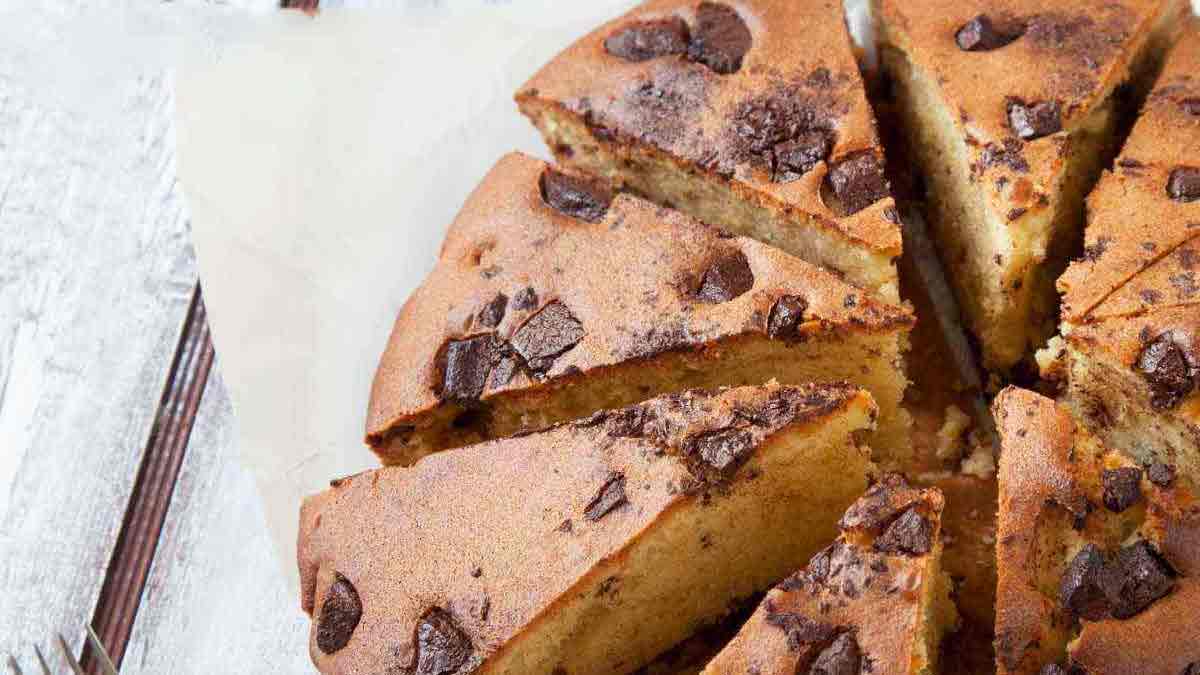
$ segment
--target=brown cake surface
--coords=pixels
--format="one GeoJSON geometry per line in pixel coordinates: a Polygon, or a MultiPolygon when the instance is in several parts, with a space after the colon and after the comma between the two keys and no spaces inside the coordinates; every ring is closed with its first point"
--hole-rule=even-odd
{"type": "Polygon", "coordinates": [[[899,475],[889,474],[867,491],[841,518],[839,539],[811,559],[808,566],[772,589],[743,629],[704,671],[707,675],[756,673],[760,675],[792,675],[796,673],[871,673],[875,675],[916,674],[936,671],[939,643],[944,632],[954,629],[957,617],[950,595],[950,582],[940,567],[942,495],[937,489],[913,489],[899,475]]]}
{"type": "Polygon", "coordinates": [[[630,672],[793,570],[835,535],[837,517],[865,489],[872,464],[856,437],[872,425],[876,411],[868,394],[847,384],[792,386],[777,385],[675,394],[530,434],[435,454],[410,467],[385,468],[334,481],[331,489],[306,500],[301,512],[298,552],[303,607],[313,618],[310,652],[321,673],[421,673],[604,674],[630,672]]]}
{"type": "Polygon", "coordinates": [[[752,239],[733,237],[628,195],[611,196],[606,187],[574,174],[565,174],[527,156],[512,154],[501,160],[469,198],[448,233],[437,266],[401,309],[375,378],[367,423],[368,440],[386,463],[408,464],[431,452],[516,433],[686,388],[782,382],[852,381],[871,391],[880,407],[880,424],[871,444],[884,460],[901,459],[909,452],[907,413],[899,407],[906,381],[901,361],[912,316],[905,308],[881,303],[832,275],[752,239]]]}
{"type": "Polygon", "coordinates": [[[1076,248],[1083,222],[1083,198],[1119,146],[1119,132],[1141,87],[1149,80],[1189,7],[1181,0],[1090,0],[1049,4],[1036,0],[875,0],[882,38],[882,61],[911,136],[911,154],[916,157],[927,184],[927,212],[970,328],[979,340],[986,366],[1003,370],[1013,366],[1052,334],[1057,317],[1054,283],[1076,248]]]}
{"type": "Polygon", "coordinates": [[[996,648],[999,673],[1071,672],[1073,665],[1092,675],[1147,673],[1189,673],[1200,666],[1200,536],[1200,504],[1172,465],[1141,466],[1119,448],[1109,448],[1073,420],[1065,408],[1044,396],[1011,387],[997,396],[995,411],[1001,437],[996,648]]]}
{"type": "Polygon", "coordinates": [[[1200,480],[1200,126],[1200,26],[1193,20],[1170,57],[1112,172],[1106,173],[1090,197],[1084,257],[1073,263],[1058,283],[1063,295],[1063,331],[1066,341],[1070,404],[1108,440],[1127,447],[1145,460],[1157,459],[1178,464],[1192,480],[1200,480]]]}
{"type": "Polygon", "coordinates": [[[897,299],[895,259],[901,250],[900,226],[883,172],[883,155],[845,25],[841,1],[741,0],[726,3],[695,0],[651,0],[592,32],[562,52],[521,88],[516,97],[523,112],[539,127],[558,160],[612,178],[629,189],[715,225],[772,243],[802,258],[843,274],[847,281],[897,299]]]}

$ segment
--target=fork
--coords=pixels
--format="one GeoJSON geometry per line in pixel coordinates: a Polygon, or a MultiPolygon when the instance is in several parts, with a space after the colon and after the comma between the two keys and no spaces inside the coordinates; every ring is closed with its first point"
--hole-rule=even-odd
{"type": "MultiPolygon", "coordinates": [[[[118,671],[92,627],[87,625],[87,639],[98,661],[101,675],[118,675],[118,671]]],[[[60,632],[54,637],[59,650],[69,665],[73,675],[86,675],[86,671],[82,667],[60,632]]],[[[54,675],[45,657],[38,646],[34,645],[34,650],[40,669],[40,675],[54,675]]],[[[7,664],[12,675],[24,675],[24,672],[11,653],[7,658],[7,664]]]]}

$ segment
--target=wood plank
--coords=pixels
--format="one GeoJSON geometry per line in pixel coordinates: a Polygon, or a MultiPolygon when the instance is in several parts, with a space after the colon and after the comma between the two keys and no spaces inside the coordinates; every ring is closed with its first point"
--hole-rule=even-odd
{"type": "Polygon", "coordinates": [[[312,671],[307,652],[309,622],[299,607],[299,600],[288,592],[281,576],[253,475],[238,462],[235,424],[228,394],[218,374],[212,375],[202,400],[188,450],[122,666],[123,675],[160,675],[164,673],[300,673],[312,671]]]}

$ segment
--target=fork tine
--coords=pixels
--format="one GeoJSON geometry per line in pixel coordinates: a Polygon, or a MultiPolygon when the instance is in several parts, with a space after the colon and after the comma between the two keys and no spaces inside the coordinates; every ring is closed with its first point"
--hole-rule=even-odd
{"type": "Polygon", "coordinates": [[[97,655],[101,665],[104,675],[118,675],[117,669],[105,649],[99,638],[94,631],[90,624],[86,626],[87,632],[87,637],[97,655]]]}
{"type": "Polygon", "coordinates": [[[61,633],[56,635],[59,648],[70,667],[72,672],[76,675],[86,675],[61,633]]]}
{"type": "Polygon", "coordinates": [[[7,658],[7,663],[10,670],[13,675],[23,675],[23,672],[14,657],[10,653],[7,658]]]}
{"type": "Polygon", "coordinates": [[[46,660],[37,645],[34,645],[34,651],[41,668],[43,675],[53,675],[53,673],[50,669],[46,660]]]}

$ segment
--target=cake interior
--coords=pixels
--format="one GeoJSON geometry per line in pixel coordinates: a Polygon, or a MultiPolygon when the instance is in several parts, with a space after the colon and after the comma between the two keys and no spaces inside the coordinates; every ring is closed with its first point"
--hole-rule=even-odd
{"type": "Polygon", "coordinates": [[[866,474],[872,470],[868,449],[857,444],[858,431],[872,425],[867,406],[852,405],[843,413],[783,429],[763,442],[726,488],[680,500],[620,552],[589,573],[555,605],[545,609],[532,625],[485,663],[480,673],[518,675],[564,671],[576,675],[622,673],[638,668],[704,626],[722,619],[740,600],[766,588],[801,565],[835,536],[838,517],[866,488],[866,474]]]}
{"type": "Polygon", "coordinates": [[[370,440],[385,464],[408,465],[433,452],[541,428],[563,421],[585,417],[599,410],[623,407],[663,394],[690,389],[763,384],[775,380],[787,385],[814,382],[848,381],[870,391],[880,409],[878,427],[869,437],[877,461],[887,467],[902,464],[912,452],[908,436],[910,416],[900,405],[907,382],[901,356],[907,345],[906,334],[899,332],[821,331],[800,342],[771,339],[759,333],[746,333],[705,347],[664,352],[646,359],[624,362],[578,376],[560,377],[538,389],[511,394],[500,392],[468,408],[449,403],[410,421],[402,421],[392,431],[370,440]]]}
{"type": "Polygon", "coordinates": [[[559,162],[608,178],[628,190],[651,201],[674,208],[706,223],[768,243],[811,263],[835,272],[854,285],[873,291],[889,302],[899,301],[896,266],[890,255],[876,251],[833,230],[814,215],[787,208],[759,191],[720,177],[641,142],[617,143],[596,138],[582,117],[553,102],[529,96],[518,96],[518,102],[522,111],[540,131],[559,162]]]}
{"type": "Polygon", "coordinates": [[[971,172],[968,143],[932,76],[910,60],[904,51],[904,37],[885,31],[881,52],[882,68],[893,84],[900,119],[911,135],[907,152],[914,157],[927,187],[925,209],[968,325],[980,343],[985,367],[1003,371],[1017,364],[1055,332],[1058,302],[1054,283],[1083,245],[1084,199],[1119,150],[1123,138],[1170,45],[1172,12],[1165,12],[1130,71],[1137,89],[1116,88],[1069,132],[1063,166],[1057,173],[1054,184],[1047,186],[1051,196],[1049,209],[1033,209],[1008,223],[1007,214],[993,212],[971,172]]]}
{"type": "Polygon", "coordinates": [[[911,672],[917,675],[933,675],[939,672],[940,646],[945,635],[954,631],[959,624],[959,615],[952,597],[953,584],[949,576],[942,568],[943,544],[939,541],[930,557],[921,591],[920,607],[922,615],[920,625],[924,627],[920,639],[914,643],[913,667],[911,672]]]}

